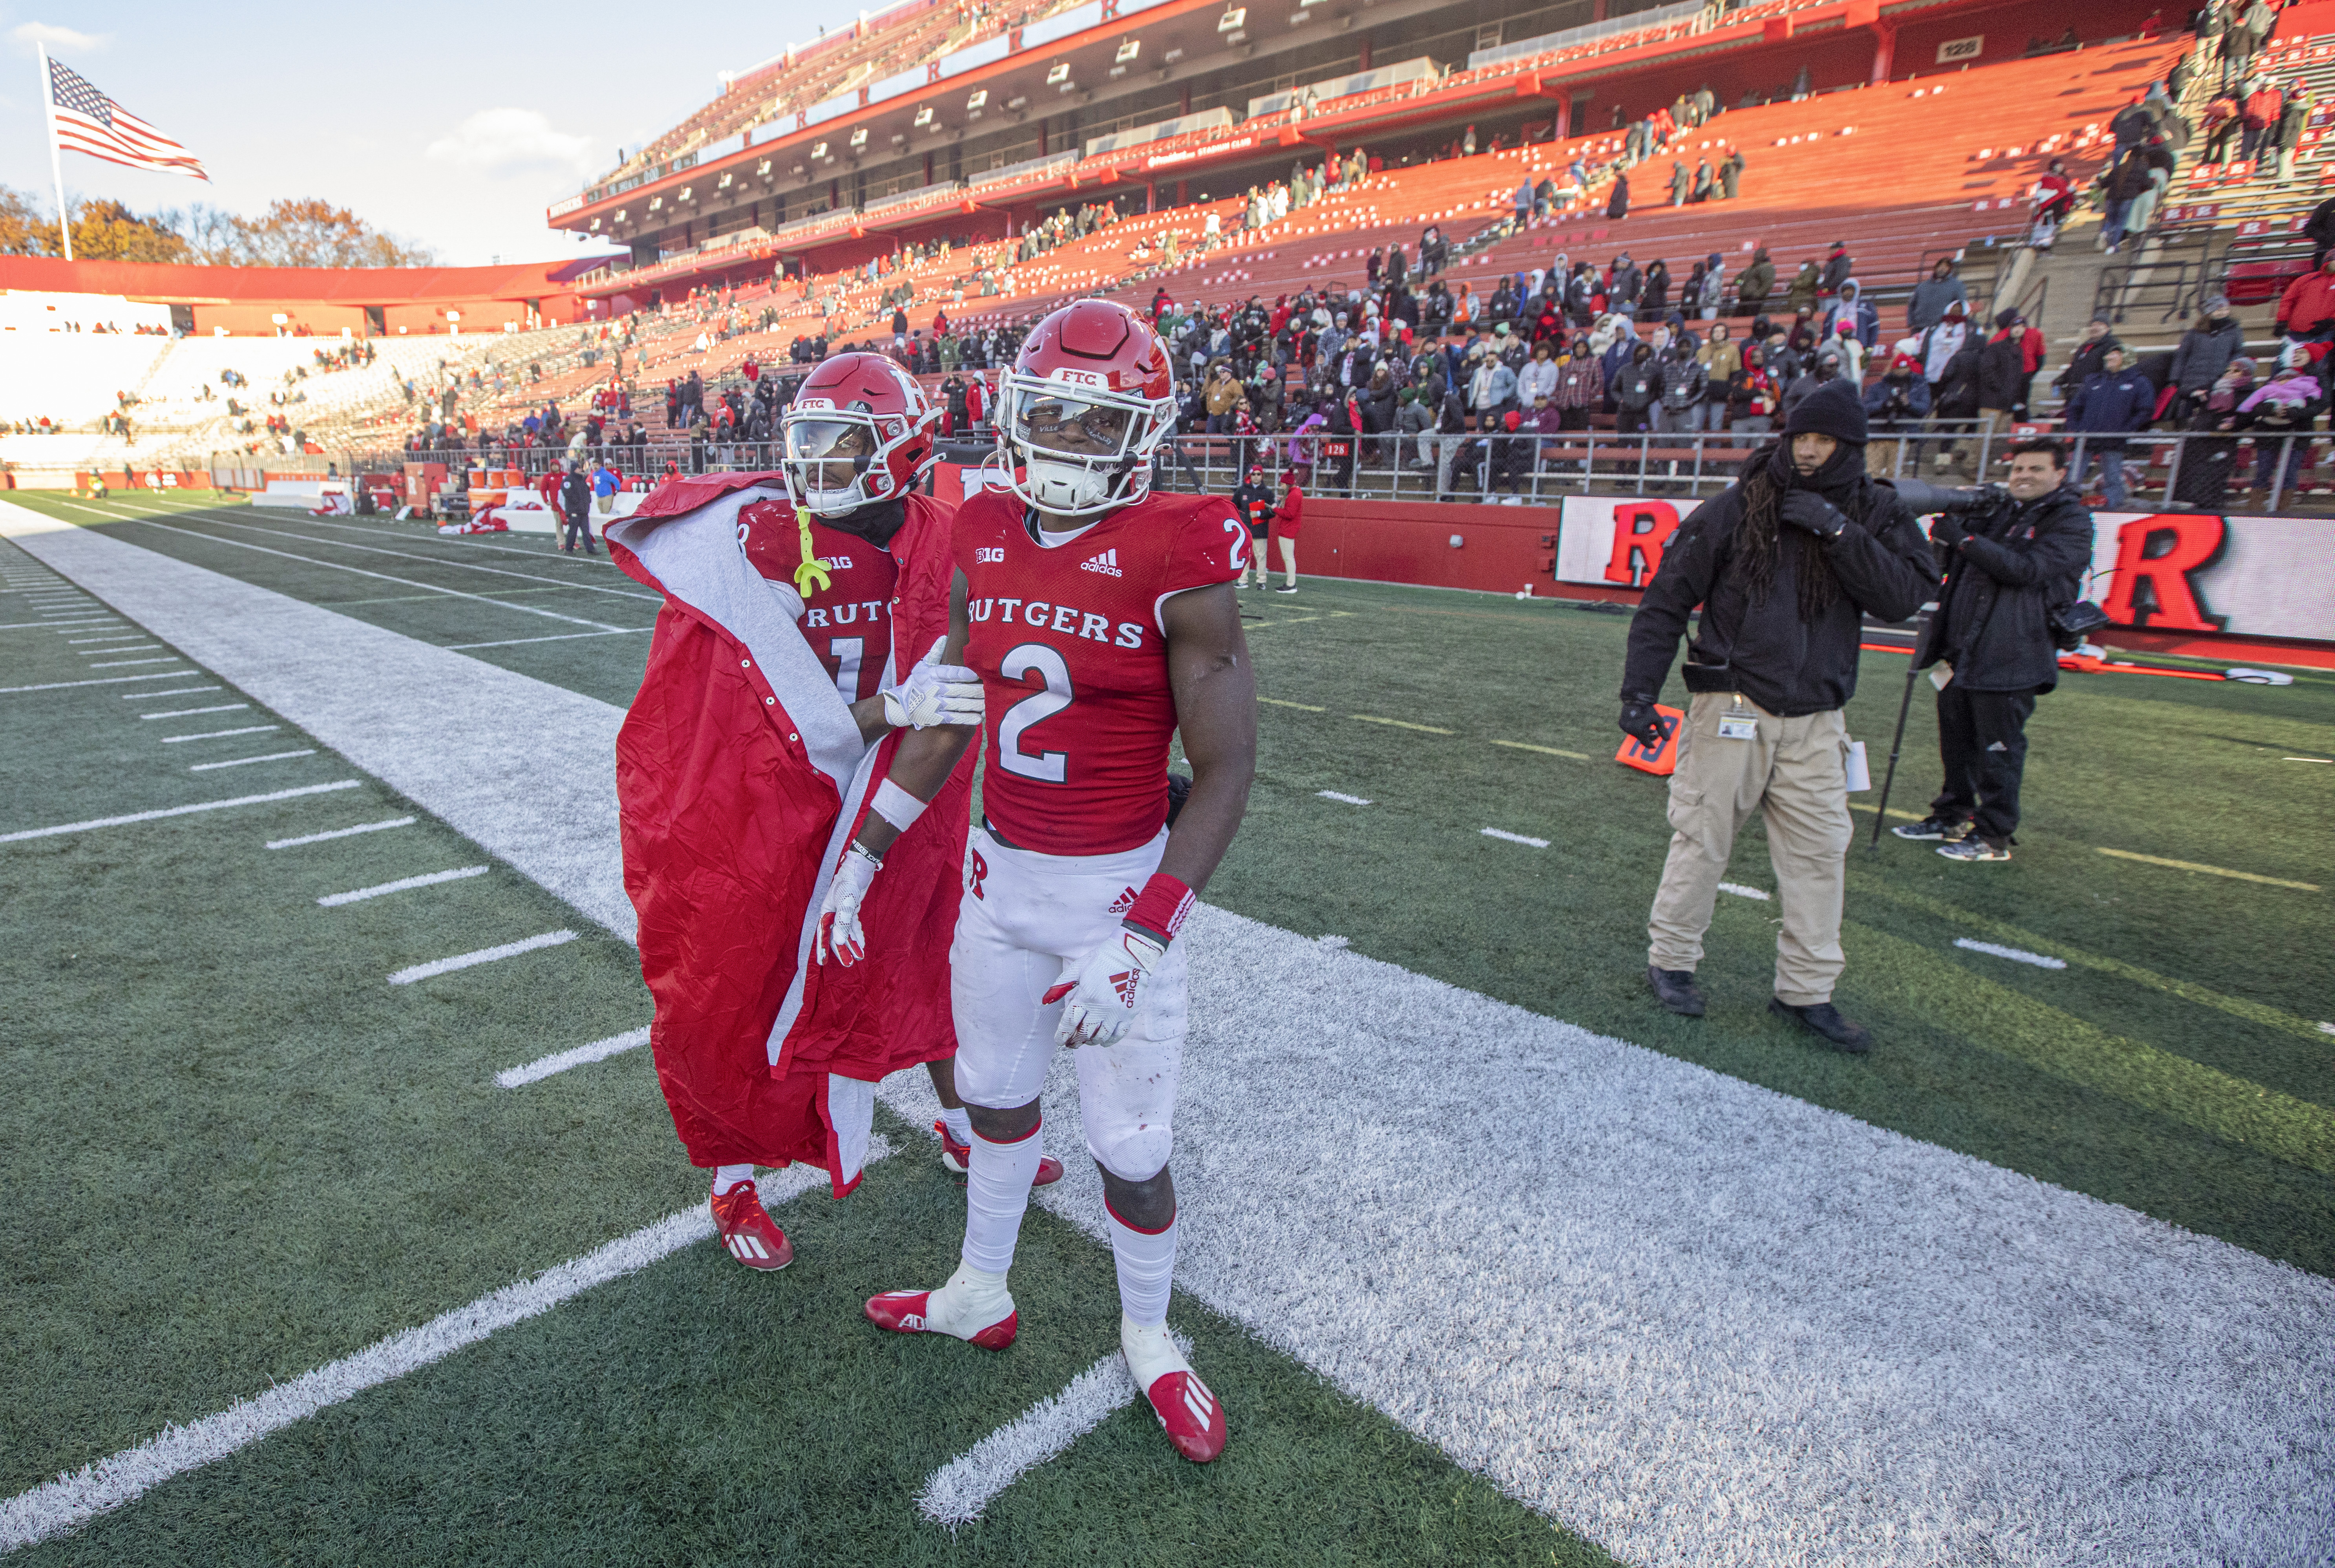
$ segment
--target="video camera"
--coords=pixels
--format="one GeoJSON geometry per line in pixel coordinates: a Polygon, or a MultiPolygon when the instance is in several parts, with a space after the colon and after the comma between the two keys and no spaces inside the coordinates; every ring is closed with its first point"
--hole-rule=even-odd
{"type": "Polygon", "coordinates": [[[1916,516],[1944,512],[1974,512],[1990,510],[2010,499],[2009,489],[1998,483],[1955,487],[1938,486],[1916,479],[1883,479],[1876,481],[1891,488],[1916,516]]]}

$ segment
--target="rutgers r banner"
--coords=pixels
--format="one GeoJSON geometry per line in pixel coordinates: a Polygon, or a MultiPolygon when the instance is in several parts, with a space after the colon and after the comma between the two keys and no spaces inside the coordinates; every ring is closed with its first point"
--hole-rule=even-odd
{"type": "MultiPolygon", "coordinates": [[[[2335,642],[2335,528],[2324,520],[2185,513],[2102,512],[2095,512],[2096,541],[2088,595],[2101,604],[2116,624],[2146,629],[2335,642]]],[[[1677,503],[1653,498],[1565,498],[1555,567],[1557,581],[1603,587],[1642,588],[1659,567],[1662,552],[1684,516],[1677,503]]]]}

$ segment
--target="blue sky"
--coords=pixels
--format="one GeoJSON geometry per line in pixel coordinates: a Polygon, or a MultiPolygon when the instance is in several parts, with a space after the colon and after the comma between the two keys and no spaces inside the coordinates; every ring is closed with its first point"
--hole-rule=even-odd
{"type": "Polygon", "coordinates": [[[614,165],[617,148],[635,148],[717,95],[717,71],[746,67],[815,34],[837,11],[799,0],[694,15],[591,0],[553,7],[426,3],[388,7],[269,4],[19,4],[0,0],[0,182],[54,203],[34,46],[37,41],[126,108],[187,146],[208,168],[212,183],[138,171],[70,153],[63,160],[69,195],[118,198],[142,211],[198,202],[255,214],[278,197],[324,197],[458,265],[575,256],[586,247],[544,227],[543,208],[614,165]]]}

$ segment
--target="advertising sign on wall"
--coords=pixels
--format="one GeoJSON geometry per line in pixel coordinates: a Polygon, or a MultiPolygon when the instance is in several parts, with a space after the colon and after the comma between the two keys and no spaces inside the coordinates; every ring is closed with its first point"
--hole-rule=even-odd
{"type": "MultiPolygon", "coordinates": [[[[2088,595],[2104,606],[2116,624],[2150,630],[2335,641],[2335,530],[2321,520],[2187,513],[2098,512],[2088,595]]],[[[1564,500],[1555,575],[1562,582],[1605,587],[1642,588],[1659,567],[1664,545],[1696,503],[1644,498],[1569,497],[1564,500]]]]}

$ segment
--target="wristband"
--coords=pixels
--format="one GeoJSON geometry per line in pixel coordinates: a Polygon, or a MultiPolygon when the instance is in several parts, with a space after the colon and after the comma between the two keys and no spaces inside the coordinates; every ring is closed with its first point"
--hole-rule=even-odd
{"type": "Polygon", "coordinates": [[[928,803],[919,800],[887,777],[878,786],[870,806],[871,810],[889,823],[900,833],[905,833],[926,809],[928,803]]]}
{"type": "Polygon", "coordinates": [[[1124,924],[1138,926],[1158,936],[1163,944],[1173,941],[1197,900],[1193,891],[1179,880],[1164,873],[1154,873],[1124,917],[1124,924]]]}

